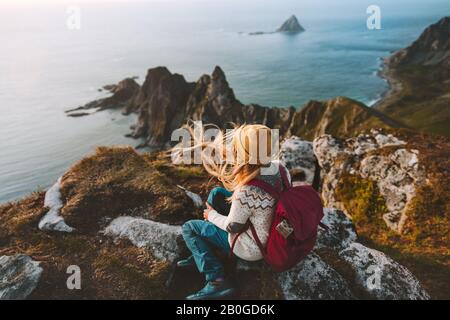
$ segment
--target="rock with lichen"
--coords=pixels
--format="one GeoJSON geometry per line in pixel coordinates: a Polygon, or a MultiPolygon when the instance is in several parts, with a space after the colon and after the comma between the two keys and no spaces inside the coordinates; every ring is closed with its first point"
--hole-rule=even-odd
{"type": "Polygon", "coordinates": [[[312,143],[295,136],[292,136],[287,139],[281,144],[281,160],[288,170],[293,174],[297,172],[302,172],[303,181],[309,184],[313,184],[314,177],[316,172],[316,159],[314,154],[313,147],[312,143]]]}
{"type": "Polygon", "coordinates": [[[359,243],[353,243],[338,254],[349,263],[356,272],[356,283],[360,285],[372,298],[384,300],[424,300],[431,299],[429,295],[423,288],[415,276],[406,268],[393,260],[381,252],[367,247],[359,243]]]}
{"type": "Polygon", "coordinates": [[[43,271],[38,262],[32,260],[29,256],[23,255],[16,255],[12,256],[0,256],[0,300],[19,300],[26,299],[31,294],[38,284],[43,271]]]}
{"type": "Polygon", "coordinates": [[[337,139],[329,135],[322,136],[314,140],[314,152],[323,171],[323,182],[322,195],[326,205],[338,208],[348,212],[346,205],[339,196],[340,185],[344,177],[353,176],[371,181],[375,184],[378,191],[385,201],[384,212],[379,212],[388,227],[394,231],[401,232],[407,218],[406,212],[409,204],[415,196],[417,187],[424,183],[424,171],[419,167],[418,150],[407,148],[406,142],[390,134],[386,134],[374,130],[369,134],[363,134],[344,140],[337,139]]]}
{"type": "Polygon", "coordinates": [[[125,238],[131,241],[136,246],[140,248],[144,247],[149,249],[155,257],[173,262],[179,255],[180,250],[178,246],[177,239],[181,234],[181,228],[178,226],[173,226],[145,219],[122,216],[113,220],[103,232],[105,235],[117,238],[125,238]]]}
{"type": "Polygon", "coordinates": [[[315,249],[326,248],[331,248],[335,250],[344,249],[357,240],[357,235],[355,227],[350,218],[341,210],[329,208],[324,208],[324,216],[321,222],[329,229],[325,229],[319,226],[317,242],[315,248],[315,249]]]}
{"type": "Polygon", "coordinates": [[[278,280],[284,294],[284,298],[288,300],[344,300],[355,299],[347,281],[335,270],[321,259],[317,254],[311,253],[295,267],[278,275],[278,280]]]}

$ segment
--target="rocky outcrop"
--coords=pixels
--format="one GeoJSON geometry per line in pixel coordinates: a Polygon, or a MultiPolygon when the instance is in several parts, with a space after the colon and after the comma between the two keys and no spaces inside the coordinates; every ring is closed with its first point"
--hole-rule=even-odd
{"type": "MultiPolygon", "coordinates": [[[[318,299],[354,299],[370,297],[376,299],[429,299],[429,296],[416,279],[408,270],[380,252],[366,247],[356,242],[356,234],[350,220],[342,212],[332,209],[326,209],[326,214],[323,222],[328,223],[329,231],[319,233],[318,245],[316,249],[295,267],[279,274],[270,274],[280,287],[285,299],[295,300],[318,299]],[[329,253],[319,250],[324,248],[331,250],[334,256],[338,256],[342,261],[336,264],[347,263],[353,272],[351,276],[340,274],[339,268],[327,262],[329,253]],[[350,284],[357,283],[357,289],[350,284]],[[372,278],[374,271],[377,278],[372,278]],[[361,297],[361,290],[365,293],[361,297]]],[[[177,226],[171,226],[140,218],[126,217],[119,217],[112,221],[103,233],[116,239],[125,238],[129,240],[136,246],[148,248],[157,258],[172,262],[176,259],[181,258],[180,254],[184,250],[179,246],[184,246],[183,242],[178,240],[182,229],[177,226]]],[[[239,272],[263,270],[269,270],[266,264],[259,262],[247,262],[239,260],[237,269],[238,273],[236,277],[240,280],[239,272]]]]}
{"type": "Polygon", "coordinates": [[[326,263],[316,253],[312,253],[292,269],[278,275],[278,280],[282,289],[285,299],[290,300],[343,300],[356,299],[351,291],[348,282],[335,270],[326,263]]]}
{"type": "Polygon", "coordinates": [[[284,141],[281,145],[281,160],[282,162],[290,172],[294,172],[297,170],[301,170],[304,174],[304,182],[312,185],[313,184],[316,171],[317,168],[316,163],[316,159],[313,150],[313,146],[311,142],[307,141],[295,136],[292,136],[284,141]]]}
{"type": "Polygon", "coordinates": [[[385,59],[381,75],[387,79],[390,85],[390,90],[385,96],[375,107],[390,117],[409,127],[427,133],[443,135],[450,138],[450,130],[448,126],[450,118],[450,18],[447,16],[425,29],[418,39],[409,46],[394,53],[385,59]]]}
{"type": "Polygon", "coordinates": [[[195,83],[187,82],[182,75],[172,74],[165,66],[149,69],[144,84],[125,102],[116,105],[123,108],[124,113],[137,112],[138,116],[137,122],[132,128],[131,136],[135,138],[144,138],[145,142],[139,146],[148,146],[161,148],[170,145],[172,132],[191,120],[202,121],[206,124],[214,124],[222,128],[230,127],[231,123],[238,124],[245,124],[260,123],[280,130],[281,137],[297,136],[310,140],[319,135],[326,133],[345,138],[350,137],[357,133],[373,128],[382,128],[401,127],[399,123],[357,101],[344,97],[340,97],[323,102],[311,101],[297,111],[294,107],[282,108],[260,106],[256,104],[245,105],[238,100],[229,84],[223,71],[220,67],[216,67],[211,75],[204,75],[195,83]]]}
{"type": "Polygon", "coordinates": [[[26,299],[31,294],[38,284],[43,270],[40,266],[38,262],[32,260],[29,256],[21,255],[16,255],[14,256],[0,256],[0,300],[17,300],[26,299]]]}
{"type": "Polygon", "coordinates": [[[339,253],[352,267],[355,270],[357,283],[365,288],[372,298],[386,300],[425,300],[430,299],[429,294],[422,288],[417,279],[409,270],[394,261],[381,252],[364,246],[355,242],[350,245],[339,253]]]}
{"type": "Polygon", "coordinates": [[[137,93],[130,101],[127,111],[134,110],[138,112],[138,121],[131,136],[136,137],[145,137],[147,145],[156,146],[163,145],[169,141],[171,133],[185,122],[186,105],[191,94],[194,88],[194,84],[186,81],[182,75],[170,73],[164,66],[148,70],[145,81],[140,89],[137,93]]]}
{"type": "Polygon", "coordinates": [[[406,143],[390,134],[386,134],[373,130],[371,134],[366,134],[345,140],[339,140],[329,135],[321,136],[314,141],[314,152],[322,169],[323,178],[322,196],[327,206],[339,208],[352,214],[349,203],[346,203],[346,191],[354,193],[348,196],[353,199],[358,191],[358,182],[362,185],[373,183],[376,189],[372,192],[379,192],[381,202],[379,209],[387,226],[393,230],[401,232],[407,218],[406,212],[409,204],[415,196],[417,187],[424,183],[424,173],[418,164],[418,150],[410,150],[405,147],[406,143]]]}
{"type": "Polygon", "coordinates": [[[105,86],[105,90],[107,90],[113,95],[108,97],[96,100],[86,104],[86,105],[76,108],[65,111],[67,115],[73,117],[77,117],[91,114],[88,112],[83,112],[83,110],[90,110],[101,111],[107,109],[118,109],[123,108],[125,112],[129,112],[132,110],[132,106],[129,105],[130,101],[138,92],[140,87],[138,83],[132,78],[126,78],[118,83],[117,85],[113,85],[105,86]]]}
{"type": "Polygon", "coordinates": [[[292,15],[289,19],[284,22],[276,31],[277,32],[290,33],[297,33],[305,31],[305,30],[300,24],[296,16],[294,15],[292,15]]]}
{"type": "MultiPolygon", "coordinates": [[[[44,286],[37,287],[31,298],[137,298],[182,298],[202,285],[203,278],[194,272],[189,274],[174,268],[175,260],[187,256],[188,252],[181,237],[181,225],[185,220],[201,218],[201,213],[185,190],[189,189],[201,194],[194,199],[204,199],[212,186],[207,177],[192,166],[174,166],[161,153],[139,154],[131,148],[99,148],[95,154],[77,163],[64,174],[60,184],[57,205],[63,205],[59,211],[70,226],[76,227],[77,231],[69,234],[46,233],[35,227],[46,213],[44,193],[40,193],[20,202],[0,207],[0,230],[5,230],[0,235],[0,254],[13,255],[25,251],[45,262],[44,286]],[[60,276],[73,261],[79,261],[84,275],[83,290],[68,290],[60,276]],[[177,187],[178,182],[183,188],[177,187]]],[[[423,299],[429,297],[408,270],[379,252],[360,244],[352,220],[342,211],[332,208],[326,208],[323,221],[330,229],[319,229],[317,244],[312,253],[295,267],[281,274],[275,274],[263,262],[253,263],[238,261],[236,278],[238,290],[243,294],[247,290],[252,298],[319,299],[423,299]],[[372,271],[381,270],[381,289],[373,291],[372,271]],[[406,278],[408,285],[401,281],[406,278]]],[[[313,160],[311,144],[293,137],[284,144],[284,158],[296,168],[307,171],[313,160]]],[[[370,140],[371,144],[382,145],[386,148],[406,148],[402,139],[380,133],[370,140]]],[[[329,152],[338,154],[342,150],[329,147],[329,152]]],[[[405,159],[398,164],[408,166],[412,161],[405,159]]],[[[370,143],[360,143],[363,148],[370,149],[370,143]]],[[[11,286],[14,280],[8,279],[7,286],[11,286]]]]}
{"type": "Polygon", "coordinates": [[[140,248],[144,247],[150,249],[154,256],[160,259],[165,259],[172,262],[179,256],[180,250],[177,243],[177,239],[181,234],[181,227],[177,226],[172,226],[140,218],[136,218],[124,216],[114,219],[103,232],[105,235],[117,238],[125,238],[131,241],[136,246],[140,248]]]}
{"type": "Polygon", "coordinates": [[[326,101],[311,101],[294,114],[287,135],[294,135],[310,141],[323,134],[329,134],[341,138],[347,138],[355,136],[359,133],[368,131],[372,128],[394,128],[403,127],[400,123],[391,119],[378,111],[368,107],[362,103],[345,97],[339,97],[326,101]]]}
{"type": "Polygon", "coordinates": [[[139,112],[138,122],[134,128],[133,137],[144,137],[148,146],[160,147],[169,143],[172,132],[180,127],[189,120],[200,120],[206,123],[213,123],[222,128],[229,126],[232,122],[237,124],[248,123],[263,123],[273,127],[279,127],[284,134],[285,123],[289,123],[294,112],[294,108],[281,109],[264,107],[257,105],[243,105],[235,96],[226,79],[225,75],[220,67],[216,67],[211,76],[207,75],[202,76],[198,82],[194,84],[185,82],[180,76],[171,74],[164,68],[150,69],[145,82],[139,94],[131,103],[139,112]]]}
{"type": "Polygon", "coordinates": [[[319,228],[318,232],[318,236],[315,248],[317,250],[324,248],[330,248],[338,251],[344,249],[357,240],[357,235],[355,227],[350,218],[341,210],[329,208],[325,208],[322,223],[328,227],[328,229],[319,228]]]}
{"type": "Polygon", "coordinates": [[[69,226],[85,232],[98,230],[103,225],[104,219],[111,218],[136,211],[142,216],[157,221],[171,223],[180,223],[187,219],[195,217],[198,211],[193,202],[184,191],[177,187],[175,181],[179,184],[179,178],[167,176],[164,172],[158,170],[151,160],[140,155],[132,147],[116,148],[103,147],[97,149],[95,153],[83,159],[70,168],[62,177],[60,189],[64,206],[60,209],[60,214],[69,226]]]}

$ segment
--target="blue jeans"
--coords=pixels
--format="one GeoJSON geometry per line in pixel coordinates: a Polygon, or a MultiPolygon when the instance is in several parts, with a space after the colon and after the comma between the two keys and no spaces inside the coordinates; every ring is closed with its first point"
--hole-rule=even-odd
{"type": "MultiPolygon", "coordinates": [[[[224,277],[224,269],[223,265],[213,252],[214,247],[228,254],[231,249],[228,240],[228,233],[208,221],[200,220],[191,220],[182,225],[182,235],[188,248],[192,252],[192,256],[199,271],[205,275],[207,281],[212,281],[220,277],[224,277]]],[[[232,194],[224,188],[214,188],[210,193],[207,201],[214,209],[217,207],[225,207],[226,203],[222,203],[224,199],[232,194]]],[[[223,212],[220,212],[216,209],[219,213],[224,214],[223,212]]]]}

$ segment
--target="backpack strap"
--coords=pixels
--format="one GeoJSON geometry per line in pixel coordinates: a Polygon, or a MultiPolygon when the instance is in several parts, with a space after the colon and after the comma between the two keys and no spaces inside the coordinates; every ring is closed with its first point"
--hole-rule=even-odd
{"type": "Polygon", "coordinates": [[[230,253],[230,258],[233,258],[234,257],[233,252],[234,254],[234,248],[238,239],[241,235],[243,233],[247,230],[245,229],[241,231],[235,236],[235,237],[232,242],[230,253]]]}
{"type": "MultiPolygon", "coordinates": [[[[268,193],[277,200],[279,198],[281,191],[278,190],[270,184],[260,179],[253,179],[253,180],[247,183],[247,185],[252,185],[257,187],[267,192],[268,193]]],[[[287,175],[286,170],[280,163],[279,168],[279,170],[282,182],[282,185],[286,188],[290,187],[290,184],[287,175]]]]}
{"type": "Polygon", "coordinates": [[[267,182],[263,181],[259,179],[253,179],[253,180],[247,183],[247,185],[249,185],[257,187],[263,190],[268,193],[274,198],[277,200],[279,198],[280,194],[280,193],[277,189],[267,182]]]}
{"type": "Polygon", "coordinates": [[[250,230],[255,241],[260,250],[263,257],[265,258],[266,254],[266,249],[263,245],[258,236],[255,228],[251,222],[249,222],[249,224],[250,230]]]}
{"type": "MultiPolygon", "coordinates": [[[[261,252],[264,258],[266,255],[266,250],[263,245],[258,236],[255,228],[251,222],[249,220],[249,228],[255,241],[261,252]]],[[[245,229],[237,234],[233,240],[232,242],[230,254],[230,259],[231,257],[232,259],[235,246],[238,239],[241,235],[243,233],[249,229],[245,229]]]]}

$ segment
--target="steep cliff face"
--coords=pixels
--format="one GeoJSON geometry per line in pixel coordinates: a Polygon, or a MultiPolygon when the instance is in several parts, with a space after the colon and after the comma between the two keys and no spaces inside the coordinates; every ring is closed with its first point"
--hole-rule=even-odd
{"type": "Polygon", "coordinates": [[[148,70],[146,79],[139,91],[130,99],[128,111],[135,110],[138,114],[138,121],[132,134],[135,137],[141,137],[145,136],[148,145],[155,146],[164,145],[170,138],[172,131],[180,127],[184,121],[186,104],[194,87],[194,83],[188,83],[182,75],[170,73],[168,69],[164,67],[159,67],[148,70]]]}
{"type": "Polygon", "coordinates": [[[391,84],[391,88],[386,97],[375,107],[389,116],[410,127],[428,133],[450,136],[450,131],[448,125],[450,121],[450,17],[444,17],[439,21],[425,29],[418,39],[408,47],[396,52],[385,60],[385,67],[382,73],[391,84]]]}
{"type": "Polygon", "coordinates": [[[294,112],[294,108],[269,108],[253,104],[245,105],[238,100],[228,83],[224,73],[220,67],[216,67],[211,76],[205,74],[195,83],[187,83],[182,76],[170,73],[165,67],[150,69],[143,85],[137,94],[131,99],[128,110],[135,110],[139,114],[137,123],[134,128],[133,137],[144,137],[148,146],[161,147],[169,143],[172,131],[180,127],[189,120],[200,120],[206,124],[211,123],[223,128],[228,126],[232,123],[240,124],[247,123],[262,123],[272,127],[279,128],[282,134],[286,132],[294,112]]]}

